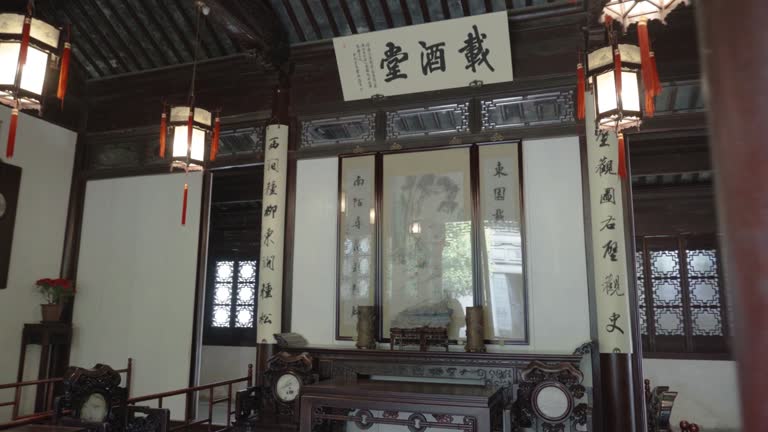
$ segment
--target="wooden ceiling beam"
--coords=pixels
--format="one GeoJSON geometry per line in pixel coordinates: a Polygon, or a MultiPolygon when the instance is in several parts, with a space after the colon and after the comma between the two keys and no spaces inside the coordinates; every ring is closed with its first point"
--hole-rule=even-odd
{"type": "MultiPolygon", "coordinates": [[[[152,67],[159,67],[149,56],[145,56],[146,65],[142,60],[141,55],[133,51],[137,48],[131,45],[125,38],[126,32],[119,31],[112,22],[116,20],[110,20],[105,11],[105,5],[97,3],[96,0],[70,0],[70,3],[76,3],[88,1],[92,10],[95,10],[104,25],[109,25],[112,30],[112,35],[107,34],[107,37],[111,36],[111,39],[116,39],[120,46],[120,50],[124,51],[137,66],[138,69],[145,69],[147,66],[152,67]]],[[[118,12],[110,10],[112,14],[120,19],[116,21],[122,21],[118,12]]],[[[84,12],[88,12],[82,4],[84,12]]],[[[101,23],[97,23],[99,26],[101,23]]]]}
{"type": "Polygon", "coordinates": [[[366,0],[358,0],[363,13],[370,31],[376,31],[375,24],[372,18],[372,16],[366,0]]]}
{"type": "Polygon", "coordinates": [[[128,72],[139,69],[137,64],[133,69],[129,66],[127,61],[120,54],[120,50],[114,46],[112,38],[107,37],[100,27],[94,22],[82,6],[79,1],[74,0],[68,3],[75,6],[68,10],[73,14],[74,22],[79,22],[79,27],[90,35],[100,39],[99,41],[94,41],[94,48],[102,52],[107,64],[115,68],[111,60],[114,60],[124,71],[128,72]],[[105,47],[106,51],[99,48],[105,47]],[[77,15],[74,15],[75,11],[77,15]],[[77,18],[81,18],[79,21],[77,18]]]}
{"type": "Polygon", "coordinates": [[[295,33],[301,42],[306,42],[306,37],[295,13],[291,5],[289,0],[283,0],[282,5],[286,12],[292,24],[295,33]]]}
{"type": "Polygon", "coordinates": [[[448,0],[443,0],[441,1],[443,16],[444,14],[444,19],[449,19],[451,18],[451,14],[448,2],[448,0]]]}
{"type": "Polygon", "coordinates": [[[328,22],[331,27],[334,37],[339,37],[340,35],[338,27],[333,16],[332,11],[329,6],[327,0],[321,0],[321,3],[326,16],[328,22]]]}
{"type": "Polygon", "coordinates": [[[462,8],[463,13],[465,17],[471,16],[470,8],[469,7],[468,0],[460,0],[462,8]]]}
{"type": "Polygon", "coordinates": [[[406,26],[409,26],[413,24],[413,22],[408,5],[408,0],[400,0],[400,7],[402,11],[406,26]]]}
{"type": "Polygon", "coordinates": [[[183,62],[183,58],[178,54],[172,42],[164,32],[160,32],[164,36],[168,49],[161,47],[158,41],[155,37],[156,32],[152,31],[140,16],[136,9],[133,1],[123,1],[131,17],[139,26],[142,32],[146,34],[148,39],[154,50],[165,60],[165,64],[167,65],[179,62],[183,62]]]}
{"type": "Polygon", "coordinates": [[[349,27],[352,34],[358,34],[357,28],[354,21],[354,18],[351,13],[348,5],[346,0],[339,0],[342,10],[349,27]]]}
{"type": "Polygon", "coordinates": [[[492,0],[485,0],[485,9],[486,13],[490,13],[494,11],[493,10],[492,0]]]}
{"type": "MultiPolygon", "coordinates": [[[[169,48],[169,51],[172,52],[179,62],[191,61],[191,54],[185,57],[183,49],[176,44],[165,29],[165,25],[161,23],[161,20],[154,11],[158,9],[158,6],[150,7],[147,2],[147,0],[137,0],[141,8],[145,11],[147,11],[146,15],[151,24],[150,24],[153,28],[149,37],[155,38],[159,33],[169,48]]],[[[125,3],[131,3],[130,1],[125,3]]]]}
{"type": "Polygon", "coordinates": [[[394,28],[394,26],[393,19],[386,0],[380,0],[380,5],[384,14],[388,29],[394,28]]]}
{"type": "Polygon", "coordinates": [[[426,23],[431,22],[431,16],[430,18],[429,8],[426,2],[426,0],[420,0],[419,2],[424,22],[426,23]]]}
{"type": "Polygon", "coordinates": [[[314,13],[311,9],[307,1],[308,0],[300,0],[305,14],[309,20],[317,39],[319,40],[323,39],[323,36],[317,21],[314,13]]]}
{"type": "Polygon", "coordinates": [[[267,2],[254,2],[239,0],[206,0],[206,4],[212,9],[209,18],[216,21],[235,40],[239,42],[242,48],[255,50],[264,64],[274,66],[276,49],[281,49],[279,41],[287,40],[287,35],[282,27],[277,16],[267,2]]]}

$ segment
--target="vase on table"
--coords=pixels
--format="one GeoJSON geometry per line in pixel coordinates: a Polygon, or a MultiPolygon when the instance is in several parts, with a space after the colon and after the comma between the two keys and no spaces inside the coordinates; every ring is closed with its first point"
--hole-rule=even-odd
{"type": "Polygon", "coordinates": [[[358,306],[357,325],[357,340],[356,347],[359,349],[376,349],[375,334],[375,306],[358,306]]]}
{"type": "Polygon", "coordinates": [[[484,315],[482,306],[475,306],[471,307],[466,307],[466,326],[467,342],[465,346],[465,352],[486,352],[486,348],[484,340],[484,315]]]}

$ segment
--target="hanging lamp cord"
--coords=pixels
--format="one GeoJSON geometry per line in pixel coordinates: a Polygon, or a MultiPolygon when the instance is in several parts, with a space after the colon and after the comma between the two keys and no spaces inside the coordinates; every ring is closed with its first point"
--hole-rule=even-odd
{"type": "Polygon", "coordinates": [[[201,16],[202,14],[202,4],[197,3],[196,24],[195,47],[194,51],[193,64],[192,77],[190,91],[189,96],[191,106],[194,102],[194,98],[196,75],[198,58],[200,41],[201,16]]]}

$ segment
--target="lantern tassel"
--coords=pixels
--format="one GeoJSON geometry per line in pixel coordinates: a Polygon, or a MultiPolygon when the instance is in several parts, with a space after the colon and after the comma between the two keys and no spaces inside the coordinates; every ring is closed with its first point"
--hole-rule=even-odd
{"type": "Polygon", "coordinates": [[[25,16],[22,32],[22,39],[20,49],[19,60],[19,64],[22,68],[26,63],[27,56],[30,39],[31,21],[31,16],[25,16]]]}
{"type": "Polygon", "coordinates": [[[18,109],[16,108],[12,109],[7,145],[6,154],[6,158],[10,159],[14,156],[15,143],[15,139],[17,130],[19,113],[18,109]]]}
{"type": "Polygon", "coordinates": [[[160,144],[159,157],[164,160],[166,153],[167,126],[167,114],[164,106],[163,111],[161,116],[160,135],[160,144]]]}
{"type": "Polygon", "coordinates": [[[650,53],[651,75],[653,86],[654,92],[654,96],[657,96],[661,94],[662,89],[658,72],[656,59],[655,54],[652,50],[650,53]]]}
{"type": "Polygon", "coordinates": [[[210,161],[215,161],[216,159],[219,147],[220,131],[220,116],[218,113],[215,120],[214,126],[211,145],[210,156],[210,161]]]}
{"type": "Polygon", "coordinates": [[[638,37],[641,55],[641,72],[644,90],[645,100],[645,115],[649,117],[653,117],[655,110],[655,86],[653,80],[653,76],[648,28],[647,21],[644,20],[638,23],[638,37]]]}
{"type": "Polygon", "coordinates": [[[181,225],[184,226],[186,225],[187,212],[188,198],[188,185],[186,182],[184,186],[183,199],[182,212],[181,221],[181,225]]]}
{"type": "Polygon", "coordinates": [[[622,78],[621,57],[621,53],[617,45],[614,49],[614,72],[616,93],[620,96],[622,93],[622,78]]]}
{"type": "Polygon", "coordinates": [[[578,63],[577,68],[577,119],[582,121],[585,117],[585,73],[584,68],[582,63],[578,63]]]}
{"type": "Polygon", "coordinates": [[[619,176],[624,180],[627,176],[627,169],[625,157],[625,143],[623,134],[621,132],[617,133],[618,143],[618,166],[619,164],[618,170],[619,176]]]}
{"type": "Polygon", "coordinates": [[[64,49],[62,54],[61,67],[58,86],[57,93],[57,98],[61,101],[62,111],[63,109],[64,99],[66,95],[68,82],[70,59],[71,50],[71,46],[69,42],[65,42],[64,49]]]}

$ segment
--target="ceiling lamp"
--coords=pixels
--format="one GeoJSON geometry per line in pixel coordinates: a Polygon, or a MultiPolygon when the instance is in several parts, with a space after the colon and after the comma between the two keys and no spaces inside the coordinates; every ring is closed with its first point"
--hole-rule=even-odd
{"type": "Polygon", "coordinates": [[[670,12],[681,4],[689,5],[689,0],[609,0],[603,9],[601,21],[610,27],[614,21],[619,22],[625,32],[633,24],[637,24],[638,38],[641,55],[643,84],[645,88],[645,114],[649,117],[653,117],[655,110],[655,97],[659,95],[662,89],[658,77],[654,52],[651,50],[648,29],[648,22],[652,20],[658,20],[666,25],[666,19],[670,12]]]}
{"type": "MultiPolygon", "coordinates": [[[[208,161],[215,161],[218,150],[220,125],[220,117],[218,111],[214,121],[212,113],[208,110],[195,106],[195,84],[198,54],[200,42],[200,25],[201,15],[207,15],[209,10],[203,3],[197,2],[197,25],[191,85],[187,105],[172,106],[169,111],[168,106],[164,103],[161,118],[161,127],[159,156],[164,159],[166,155],[166,143],[169,126],[172,131],[172,155],[171,170],[180,169],[186,172],[192,171],[203,171],[208,161]],[[206,150],[207,137],[211,135],[210,153],[206,161],[206,150]]],[[[184,184],[181,224],[186,225],[188,194],[188,183],[184,184]]]]}
{"type": "Polygon", "coordinates": [[[58,54],[61,53],[61,64],[57,95],[62,102],[66,93],[70,54],[69,31],[67,31],[63,41],[60,29],[33,17],[33,1],[30,0],[27,7],[27,14],[0,13],[0,103],[11,107],[12,111],[6,153],[6,158],[12,158],[14,153],[15,140],[19,111],[24,110],[40,111],[44,96],[44,86],[49,64],[58,62],[58,54]]]}

